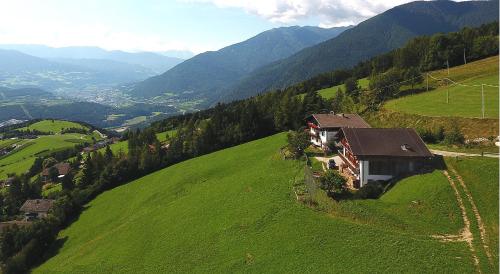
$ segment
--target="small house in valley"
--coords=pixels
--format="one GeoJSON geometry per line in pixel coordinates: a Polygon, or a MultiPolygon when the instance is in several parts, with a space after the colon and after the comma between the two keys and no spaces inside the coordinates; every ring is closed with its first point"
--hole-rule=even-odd
{"type": "Polygon", "coordinates": [[[26,200],[24,204],[21,207],[19,211],[24,212],[26,221],[27,220],[32,220],[46,217],[49,211],[53,206],[54,204],[54,200],[50,199],[34,199],[30,200],[26,200]]]}
{"type": "Polygon", "coordinates": [[[51,181],[51,169],[55,169],[57,171],[57,175],[58,179],[60,179],[66,176],[71,171],[71,167],[69,163],[58,163],[53,166],[48,168],[43,169],[42,174],[41,172],[42,180],[45,182],[51,181]]]}
{"type": "Polygon", "coordinates": [[[356,114],[348,114],[342,113],[338,114],[331,113],[327,114],[313,114],[306,119],[311,142],[314,145],[323,149],[328,149],[333,142],[338,140],[338,134],[341,128],[370,128],[370,125],[362,118],[356,114]]]}
{"type": "Polygon", "coordinates": [[[371,181],[388,180],[398,176],[416,173],[420,172],[426,165],[428,161],[433,155],[426,146],[414,129],[406,128],[342,128],[339,134],[339,155],[343,162],[342,170],[347,170],[359,183],[358,187],[361,187],[371,181]]]}

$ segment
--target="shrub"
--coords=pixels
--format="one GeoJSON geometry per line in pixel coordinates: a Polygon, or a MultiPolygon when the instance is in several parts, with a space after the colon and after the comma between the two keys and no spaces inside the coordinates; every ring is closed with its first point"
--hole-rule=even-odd
{"type": "Polygon", "coordinates": [[[356,194],[356,197],[362,199],[376,199],[380,197],[383,193],[384,189],[384,184],[379,181],[375,181],[377,182],[372,182],[368,183],[359,189],[356,194]]]}
{"type": "Polygon", "coordinates": [[[327,191],[328,194],[342,194],[346,189],[346,182],[345,178],[340,175],[337,171],[329,170],[328,169],[320,178],[320,186],[323,190],[327,191]]]}
{"type": "Polygon", "coordinates": [[[296,157],[301,157],[299,156],[303,155],[305,149],[310,145],[309,138],[307,132],[298,130],[300,131],[291,131],[287,134],[288,146],[289,151],[296,157]]]}
{"type": "Polygon", "coordinates": [[[444,143],[449,145],[454,144],[463,144],[465,139],[464,135],[462,133],[459,128],[457,124],[453,124],[452,128],[448,131],[445,134],[444,139],[444,143]]]}

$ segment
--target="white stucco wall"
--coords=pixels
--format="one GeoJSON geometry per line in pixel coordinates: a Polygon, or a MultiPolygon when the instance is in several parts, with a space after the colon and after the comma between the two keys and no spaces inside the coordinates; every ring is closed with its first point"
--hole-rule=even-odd
{"type": "Polygon", "coordinates": [[[338,131],[333,131],[321,130],[320,135],[321,140],[324,146],[328,145],[333,141],[335,137],[338,133],[338,131]]]}

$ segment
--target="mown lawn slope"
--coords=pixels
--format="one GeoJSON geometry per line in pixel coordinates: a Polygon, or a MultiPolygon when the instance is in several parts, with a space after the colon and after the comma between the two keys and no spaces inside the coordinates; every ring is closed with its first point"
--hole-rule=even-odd
{"type": "MultiPolygon", "coordinates": [[[[455,209],[437,209],[437,214],[428,214],[436,220],[436,228],[418,229],[410,224],[407,230],[388,224],[374,225],[348,217],[337,217],[308,207],[296,201],[292,188],[293,181],[303,175],[302,162],[280,160],[278,150],[286,142],[284,133],[183,162],[162,170],[128,184],[104,193],[91,202],[78,220],[60,234],[62,245],[55,256],[36,269],[33,273],[169,273],[173,272],[192,273],[233,273],[240,272],[273,273],[336,272],[359,273],[395,273],[408,272],[431,273],[444,272],[469,273],[475,270],[465,242],[441,242],[431,237],[429,233],[449,231],[461,226],[460,220],[443,216],[440,212],[449,210],[452,215],[457,214],[455,209]],[[442,227],[443,222],[454,222],[442,227]]],[[[404,214],[411,202],[416,199],[427,205],[437,197],[430,197],[426,191],[419,190],[412,194],[391,194],[382,202],[402,209],[390,209],[382,214],[387,216],[404,214]]],[[[400,186],[390,191],[411,191],[410,187],[400,186]]],[[[446,195],[442,202],[454,204],[453,200],[446,195]]],[[[413,224],[419,223],[408,219],[418,215],[411,215],[403,221],[413,224]]],[[[447,188],[446,182],[436,179],[443,189],[447,188]]],[[[427,206],[427,210],[434,211],[434,206],[427,206]]]]}
{"type": "MultiPolygon", "coordinates": [[[[462,86],[453,84],[438,83],[429,77],[430,86],[438,86],[435,90],[414,95],[402,97],[388,102],[385,107],[390,110],[423,115],[432,116],[482,117],[482,106],[481,87],[462,86]],[[449,95],[447,100],[447,90],[449,95]]],[[[429,73],[434,77],[441,79],[448,78],[465,85],[477,85],[486,84],[498,86],[499,80],[499,75],[498,56],[494,56],[464,65],[450,68],[449,76],[446,69],[429,73]]],[[[484,86],[485,117],[498,119],[499,111],[499,87],[494,87],[484,86]]],[[[425,85],[425,73],[424,75],[424,87],[425,85]]]]}

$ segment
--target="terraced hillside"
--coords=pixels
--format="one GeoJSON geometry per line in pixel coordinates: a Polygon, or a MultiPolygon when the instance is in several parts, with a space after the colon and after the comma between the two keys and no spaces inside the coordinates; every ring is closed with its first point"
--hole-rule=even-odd
{"type": "MultiPolygon", "coordinates": [[[[435,236],[459,233],[465,225],[452,188],[441,171],[409,178],[398,184],[379,200],[343,202],[326,210],[314,210],[297,201],[292,188],[294,182],[303,178],[303,162],[282,160],[278,149],[285,144],[285,133],[273,136],[183,162],[104,193],[91,202],[76,222],[60,233],[55,255],[42,265],[35,269],[33,273],[99,273],[238,272],[274,273],[279,272],[311,272],[392,273],[411,272],[430,273],[441,272],[470,273],[478,270],[467,242],[459,241],[444,241],[435,236]]],[[[480,256],[482,271],[487,272],[489,263],[480,256]]],[[[479,187],[473,195],[482,195],[492,190],[479,187]]],[[[486,180],[498,180],[498,172],[492,172],[494,177],[485,177],[486,180]]]]}
{"type": "Polygon", "coordinates": [[[498,56],[488,58],[470,63],[466,65],[450,68],[449,75],[446,69],[431,72],[429,80],[430,85],[438,88],[431,91],[409,96],[402,97],[398,99],[389,101],[385,106],[387,109],[395,111],[428,116],[452,116],[478,118],[482,118],[482,109],[481,84],[487,84],[493,86],[484,86],[485,117],[490,118],[498,119],[499,113],[499,75],[498,56]],[[440,79],[447,78],[468,86],[463,86],[451,83],[441,82],[436,81],[432,77],[440,79]],[[447,101],[447,92],[449,96],[447,101]]]}

